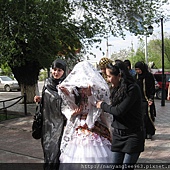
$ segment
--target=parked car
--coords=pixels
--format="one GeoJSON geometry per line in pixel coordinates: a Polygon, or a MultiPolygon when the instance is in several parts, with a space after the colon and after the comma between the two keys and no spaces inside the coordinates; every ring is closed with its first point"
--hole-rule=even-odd
{"type": "Polygon", "coordinates": [[[0,76],[0,90],[4,90],[8,92],[11,91],[15,90],[20,91],[20,87],[17,81],[10,78],[11,77],[5,76],[0,76]]]}
{"type": "MultiPolygon", "coordinates": [[[[161,99],[162,97],[162,71],[157,71],[159,72],[156,72],[155,71],[154,76],[157,82],[156,89],[156,98],[161,99]]],[[[168,87],[169,84],[168,81],[170,77],[170,72],[164,72],[165,78],[165,99],[167,97],[168,87]]]]}

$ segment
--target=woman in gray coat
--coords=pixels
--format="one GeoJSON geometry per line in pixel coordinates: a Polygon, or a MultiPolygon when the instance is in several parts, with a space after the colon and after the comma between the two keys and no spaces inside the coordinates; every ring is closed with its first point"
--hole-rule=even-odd
{"type": "MultiPolygon", "coordinates": [[[[62,100],[58,93],[58,88],[57,86],[65,79],[66,75],[66,64],[63,60],[57,59],[52,64],[52,76],[47,79],[43,88],[42,99],[42,104],[43,120],[43,124],[41,142],[42,146],[44,155],[44,169],[47,170],[53,170],[53,169],[57,170],[59,166],[60,147],[61,139],[62,136],[65,123],[66,120],[64,116],[61,112],[61,104],[62,100]]],[[[40,96],[35,96],[34,100],[35,102],[39,102],[40,100],[40,96]]]]}

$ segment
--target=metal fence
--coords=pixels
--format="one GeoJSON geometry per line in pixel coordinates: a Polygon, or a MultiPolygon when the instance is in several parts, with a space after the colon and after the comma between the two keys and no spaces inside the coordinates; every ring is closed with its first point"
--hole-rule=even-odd
{"type": "Polygon", "coordinates": [[[27,115],[27,106],[26,99],[26,95],[24,92],[24,95],[9,99],[0,101],[0,103],[2,106],[2,108],[0,108],[0,111],[2,111],[2,114],[5,114],[7,120],[7,109],[15,105],[20,102],[23,98],[24,100],[23,99],[24,105],[24,114],[27,115]],[[6,107],[6,103],[10,103],[9,102],[11,103],[7,106],[6,107]]]}

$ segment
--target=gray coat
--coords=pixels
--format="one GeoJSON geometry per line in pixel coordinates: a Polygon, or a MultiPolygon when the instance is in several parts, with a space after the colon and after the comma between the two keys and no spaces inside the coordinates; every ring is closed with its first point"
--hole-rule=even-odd
{"type": "Polygon", "coordinates": [[[48,84],[43,94],[43,108],[42,106],[43,112],[43,123],[42,136],[41,141],[44,154],[44,161],[48,166],[51,164],[55,165],[57,163],[59,163],[60,149],[60,145],[63,132],[65,123],[65,117],[61,112],[61,104],[62,100],[58,93],[57,89],[51,88],[50,83],[52,83],[48,80],[47,84],[48,84]]]}

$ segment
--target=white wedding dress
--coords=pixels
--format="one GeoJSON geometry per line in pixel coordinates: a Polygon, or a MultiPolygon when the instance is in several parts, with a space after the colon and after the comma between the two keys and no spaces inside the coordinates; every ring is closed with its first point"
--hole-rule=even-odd
{"type": "Polygon", "coordinates": [[[91,64],[85,61],[78,63],[67,77],[60,85],[69,89],[70,95],[66,95],[60,91],[60,94],[63,99],[62,113],[66,116],[67,120],[67,124],[64,131],[61,144],[61,151],[60,162],[63,163],[112,163],[111,141],[110,132],[111,123],[113,119],[112,115],[107,113],[103,113],[101,109],[96,109],[96,101],[104,101],[109,103],[109,98],[110,94],[108,85],[103,78],[91,64]],[[76,116],[72,116],[74,109],[78,107],[75,103],[75,92],[77,95],[81,95],[81,103],[83,107],[82,113],[76,116]],[[89,84],[91,86],[92,96],[87,96],[82,93],[77,94],[75,87],[82,89],[88,87],[89,84]]]}

